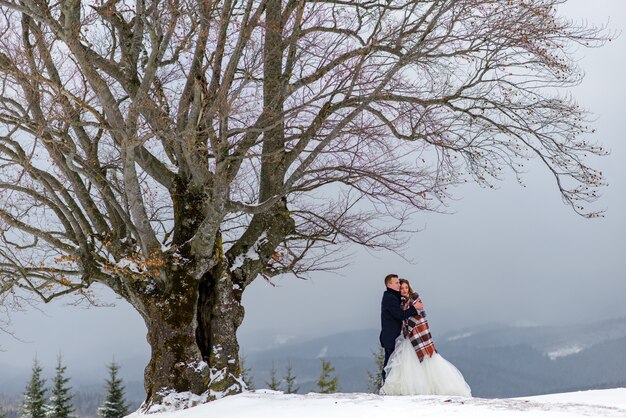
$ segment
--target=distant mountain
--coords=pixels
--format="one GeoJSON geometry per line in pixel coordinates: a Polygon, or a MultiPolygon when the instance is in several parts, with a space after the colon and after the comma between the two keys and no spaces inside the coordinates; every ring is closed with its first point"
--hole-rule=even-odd
{"type": "MultiPolygon", "coordinates": [[[[588,388],[620,387],[626,380],[626,318],[576,326],[525,326],[485,325],[435,337],[435,343],[440,353],[460,369],[470,385],[475,396],[490,397],[503,397],[522,396],[588,388]]],[[[320,371],[321,356],[330,361],[336,369],[342,392],[366,391],[368,387],[367,372],[374,369],[374,353],[378,348],[378,330],[371,329],[349,332],[303,341],[284,344],[274,348],[252,352],[247,355],[247,367],[251,368],[255,387],[262,388],[269,379],[269,372],[273,364],[280,376],[284,375],[287,362],[291,362],[303,392],[313,390],[320,371]]]]}
{"type": "Polygon", "coordinates": [[[8,364],[0,364],[0,394],[13,394],[22,392],[27,380],[30,375],[30,365],[26,365],[26,367],[20,367],[8,364]],[[19,385],[23,389],[17,391],[15,387],[19,385]],[[25,383],[22,386],[21,382],[25,383]]]}
{"type": "MultiPolygon", "coordinates": [[[[600,389],[626,386],[626,318],[573,326],[511,326],[492,324],[473,327],[442,335],[434,334],[436,347],[443,356],[459,368],[472,388],[473,395],[483,397],[513,397],[591,389],[600,389]]],[[[241,336],[241,348],[257,389],[266,387],[273,364],[279,377],[285,376],[287,363],[291,362],[301,394],[315,390],[315,383],[321,370],[321,358],[327,359],[335,367],[341,392],[366,392],[368,388],[368,371],[373,372],[375,368],[374,354],[378,349],[378,329],[365,329],[324,336],[307,338],[295,335],[273,335],[267,332],[259,332],[241,336]]],[[[76,396],[78,415],[82,417],[95,416],[95,408],[100,404],[106,371],[105,364],[95,364],[82,368],[72,368],[68,361],[68,370],[76,396]]],[[[0,365],[0,404],[11,405],[8,418],[13,417],[30,373],[30,364],[18,365],[0,365]]],[[[149,359],[144,355],[132,355],[117,360],[122,364],[121,372],[125,382],[127,398],[136,408],[145,397],[142,380],[143,370],[149,359]]],[[[44,365],[45,371],[52,373],[53,365],[44,365]]]]}
{"type": "Polygon", "coordinates": [[[486,325],[453,333],[444,334],[442,342],[462,342],[463,346],[482,347],[494,347],[526,344],[543,353],[548,354],[563,351],[565,355],[570,348],[575,352],[580,351],[602,342],[618,339],[626,336],[626,317],[588,324],[583,323],[574,325],[560,326],[508,326],[496,324],[486,325]]]}
{"type": "Polygon", "coordinates": [[[298,378],[301,393],[314,390],[317,379],[321,370],[321,358],[330,360],[335,369],[340,381],[340,390],[344,392],[365,391],[367,387],[367,372],[374,369],[374,354],[378,349],[378,330],[365,330],[353,331],[327,336],[305,341],[294,342],[267,350],[252,352],[246,355],[246,366],[252,369],[254,384],[256,388],[268,387],[265,382],[270,380],[270,371],[273,364],[279,377],[284,375],[288,363],[291,362],[294,372],[298,378]]]}

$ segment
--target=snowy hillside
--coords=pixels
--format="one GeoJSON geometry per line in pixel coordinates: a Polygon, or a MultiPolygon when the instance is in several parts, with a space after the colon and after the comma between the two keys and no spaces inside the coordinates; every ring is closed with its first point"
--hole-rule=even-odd
{"type": "MultiPolygon", "coordinates": [[[[233,396],[182,411],[160,413],[148,416],[152,418],[198,418],[215,417],[294,418],[386,418],[390,417],[415,416],[434,418],[460,417],[471,418],[506,418],[524,417],[543,418],[626,417],[626,388],[558,394],[524,398],[502,399],[492,399],[426,396],[408,397],[396,397],[357,393],[324,395],[313,393],[305,395],[288,395],[278,392],[264,390],[233,396]]],[[[128,418],[145,418],[145,415],[133,414],[128,418]]]]}
{"type": "MultiPolygon", "coordinates": [[[[575,326],[511,326],[495,324],[477,326],[442,335],[433,334],[438,351],[461,371],[477,397],[504,398],[595,389],[626,387],[626,317],[609,320],[585,324],[583,333],[575,326]]],[[[373,352],[377,351],[379,329],[366,329],[307,339],[303,337],[272,346],[268,349],[249,350],[250,347],[261,347],[252,340],[242,338],[242,345],[255,387],[266,388],[273,365],[280,376],[284,375],[287,364],[291,363],[302,393],[315,390],[315,383],[320,371],[320,356],[330,361],[336,369],[340,392],[365,392],[369,389],[367,371],[374,369],[373,352]]]]}

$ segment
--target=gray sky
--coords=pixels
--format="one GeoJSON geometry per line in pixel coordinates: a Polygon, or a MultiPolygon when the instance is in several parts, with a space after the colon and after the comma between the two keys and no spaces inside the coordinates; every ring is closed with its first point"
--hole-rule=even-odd
{"type": "MultiPolygon", "coordinates": [[[[626,316],[626,251],[626,145],[623,141],[625,82],[626,37],[624,33],[601,49],[579,50],[580,64],[587,74],[583,84],[572,91],[575,98],[596,116],[597,140],[611,150],[611,155],[594,161],[593,166],[602,169],[610,185],[602,191],[600,206],[608,209],[605,219],[584,220],[562,203],[553,178],[539,165],[530,166],[525,177],[526,188],[519,187],[512,174],[494,190],[484,190],[474,185],[457,188],[448,209],[455,214],[425,214],[414,217],[414,225],[425,230],[412,236],[405,253],[416,263],[411,264],[390,253],[370,253],[356,249],[352,265],[335,274],[314,274],[308,282],[292,278],[276,279],[276,288],[259,279],[248,288],[244,296],[246,316],[239,335],[250,336],[262,331],[265,335],[326,334],[347,330],[379,327],[379,303],[384,286],[381,279],[390,271],[408,278],[424,300],[435,339],[439,335],[472,325],[493,322],[528,324],[558,324],[579,321],[582,315],[591,320],[626,316]]],[[[0,364],[29,364],[35,353],[50,370],[59,351],[79,364],[95,363],[104,364],[114,355],[119,359],[148,352],[142,320],[123,302],[117,301],[117,308],[88,309],[62,306],[59,302],[25,314],[14,314],[13,326],[21,338],[31,342],[22,344],[0,333],[0,364]]],[[[599,24],[609,22],[611,29],[626,32],[626,3],[618,0],[595,0],[592,4],[584,0],[574,0],[564,10],[572,18],[599,24]]],[[[111,299],[110,294],[103,292],[104,299],[111,299]]]]}

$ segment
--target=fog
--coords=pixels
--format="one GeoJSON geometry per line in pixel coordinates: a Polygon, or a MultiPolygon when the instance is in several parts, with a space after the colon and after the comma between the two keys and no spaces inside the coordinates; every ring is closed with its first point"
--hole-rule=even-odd
{"type": "MultiPolygon", "coordinates": [[[[258,278],[244,293],[245,319],[239,334],[249,342],[255,336],[316,336],[349,330],[379,327],[379,312],[384,276],[391,272],[407,278],[423,298],[434,337],[475,325],[494,322],[525,325],[562,324],[626,316],[626,273],[626,218],[626,146],[623,140],[625,82],[623,72],[626,56],[626,36],[622,35],[601,49],[579,50],[580,64],[587,74],[582,85],[572,90],[574,97],[595,115],[596,139],[612,151],[609,156],[593,159],[591,165],[602,170],[609,184],[602,192],[598,207],[608,209],[604,218],[590,220],[580,217],[562,202],[553,177],[537,163],[530,165],[524,178],[526,187],[520,187],[512,173],[492,191],[473,185],[455,188],[446,214],[431,213],[414,216],[411,225],[422,230],[412,235],[405,249],[405,259],[387,252],[373,253],[354,247],[350,265],[335,273],[315,273],[307,280],[286,277],[276,278],[272,284],[258,278]]],[[[57,303],[13,315],[12,327],[21,341],[0,333],[0,364],[29,364],[35,355],[50,368],[59,352],[81,364],[109,362],[113,355],[120,358],[149,352],[141,317],[128,306],[103,289],[100,293],[103,301],[115,302],[118,306],[86,309],[57,303]]],[[[577,0],[563,9],[567,15],[599,24],[608,22],[610,27],[618,31],[626,29],[626,3],[608,0],[589,2],[577,0]]]]}

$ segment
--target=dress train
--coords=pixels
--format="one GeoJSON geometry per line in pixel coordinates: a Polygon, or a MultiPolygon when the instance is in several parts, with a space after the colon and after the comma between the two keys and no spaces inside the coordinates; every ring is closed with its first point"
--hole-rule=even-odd
{"type": "Polygon", "coordinates": [[[385,369],[386,375],[385,382],[379,393],[387,395],[442,395],[471,397],[471,390],[458,369],[436,352],[430,357],[426,356],[421,363],[410,341],[401,334],[396,341],[396,346],[385,369]]]}

